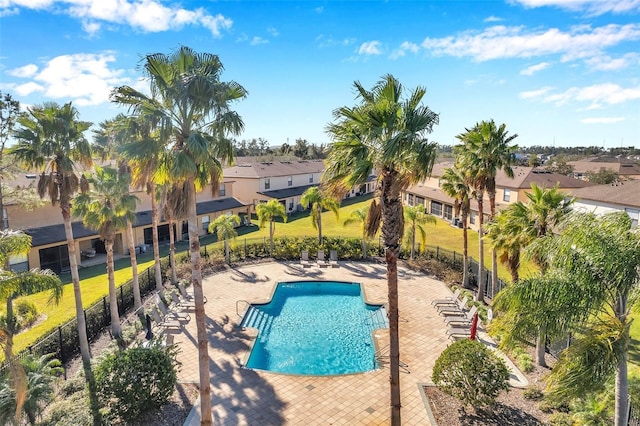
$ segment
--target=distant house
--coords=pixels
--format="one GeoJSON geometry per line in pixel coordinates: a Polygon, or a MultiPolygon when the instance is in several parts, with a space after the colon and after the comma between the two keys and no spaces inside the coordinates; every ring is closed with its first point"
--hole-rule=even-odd
{"type": "MultiPolygon", "coordinates": [[[[318,185],[325,166],[323,160],[281,160],[263,161],[259,159],[239,156],[236,160],[236,165],[224,169],[223,176],[234,182],[234,190],[237,195],[245,204],[253,206],[252,212],[255,212],[255,205],[261,202],[267,202],[272,199],[277,199],[283,204],[288,214],[301,210],[300,200],[302,195],[308,188],[318,185]]],[[[346,197],[360,195],[375,191],[375,183],[373,177],[360,187],[352,189],[346,197]]]]}
{"type": "MultiPolygon", "coordinates": [[[[23,270],[40,267],[50,269],[57,273],[66,272],[69,267],[69,258],[63,221],[59,206],[46,202],[41,206],[30,210],[15,202],[5,205],[4,218],[6,228],[23,231],[32,236],[32,248],[28,255],[13,257],[10,261],[13,270],[23,270]]],[[[220,186],[218,196],[212,197],[210,187],[197,194],[197,207],[198,223],[201,235],[207,234],[208,223],[220,214],[236,214],[245,215],[249,213],[249,206],[232,196],[232,181],[224,181],[220,186]]],[[[143,190],[132,191],[139,199],[134,227],[134,246],[141,251],[146,251],[152,243],[151,200],[143,190]]],[[[74,219],[72,226],[75,241],[77,261],[79,265],[93,257],[105,253],[104,245],[96,231],[85,227],[80,220],[74,219]]],[[[114,254],[128,255],[128,244],[126,232],[121,232],[115,237],[114,254]]],[[[26,174],[17,176],[13,181],[6,182],[8,185],[17,186],[35,185],[38,179],[37,175],[26,174]]],[[[169,226],[160,211],[160,223],[158,229],[160,242],[169,241],[169,226]]],[[[176,231],[177,240],[188,238],[186,222],[178,225],[176,231]]]]}
{"type": "Polygon", "coordinates": [[[627,213],[633,221],[634,226],[639,224],[640,218],[640,180],[631,180],[608,185],[599,185],[576,189],[569,191],[569,194],[575,197],[574,209],[587,212],[592,212],[599,215],[617,211],[623,211],[627,213]]]}
{"type": "Polygon", "coordinates": [[[635,160],[620,158],[612,158],[594,157],[592,158],[567,162],[567,164],[573,167],[573,176],[578,179],[586,179],[588,174],[594,174],[604,170],[609,170],[617,174],[622,180],[633,179],[640,179],[640,162],[635,160]]]}
{"type": "MultiPolygon", "coordinates": [[[[531,191],[531,184],[534,183],[543,188],[551,188],[558,184],[560,191],[567,192],[573,189],[593,186],[593,184],[563,175],[552,173],[539,168],[518,166],[512,168],[514,172],[514,178],[509,178],[501,169],[496,175],[496,210],[498,211],[517,201],[528,202],[526,193],[531,191]]],[[[441,189],[441,177],[447,168],[454,167],[453,163],[437,163],[433,168],[431,177],[420,183],[409,188],[403,192],[403,202],[407,205],[423,205],[428,213],[443,219],[454,221],[454,199],[446,195],[441,189]]],[[[470,228],[477,229],[477,217],[479,213],[477,202],[474,198],[471,203],[471,213],[469,218],[470,228]]],[[[483,200],[483,211],[486,223],[489,216],[489,199],[485,192],[483,200]]]]}

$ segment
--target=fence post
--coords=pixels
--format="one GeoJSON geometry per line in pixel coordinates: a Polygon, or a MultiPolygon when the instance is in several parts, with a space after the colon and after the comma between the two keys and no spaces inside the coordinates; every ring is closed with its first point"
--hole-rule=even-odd
{"type": "Polygon", "coordinates": [[[123,286],[121,286],[120,289],[120,296],[121,302],[119,308],[118,306],[119,315],[123,314],[119,311],[124,308],[124,303],[123,290],[123,286]]]}
{"type": "Polygon", "coordinates": [[[61,326],[57,326],[58,330],[59,345],[59,349],[60,359],[63,364],[65,363],[63,347],[62,333],[61,326]]]}
{"type": "MultiPolygon", "coordinates": [[[[87,318],[86,311],[87,310],[83,309],[84,320],[85,324],[85,332],[87,336],[87,339],[89,339],[89,332],[87,318]]],[[[78,334],[78,346],[79,348],[79,343],[80,337],[78,334]]]]}
{"type": "Polygon", "coordinates": [[[106,301],[106,297],[103,297],[103,322],[106,323],[107,323],[107,310],[106,301]]]}
{"type": "Polygon", "coordinates": [[[245,259],[248,258],[248,253],[247,240],[245,237],[244,242],[244,247],[245,259]]]}

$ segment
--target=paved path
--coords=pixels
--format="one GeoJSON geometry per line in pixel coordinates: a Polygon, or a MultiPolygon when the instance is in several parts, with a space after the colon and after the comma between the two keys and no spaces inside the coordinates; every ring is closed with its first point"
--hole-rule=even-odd
{"type": "MultiPolygon", "coordinates": [[[[236,312],[236,302],[243,299],[252,302],[264,301],[269,298],[275,284],[282,281],[311,280],[331,280],[363,283],[367,300],[374,303],[384,303],[386,299],[386,270],[384,265],[365,263],[342,263],[336,268],[302,268],[298,263],[280,263],[275,262],[248,266],[213,275],[204,280],[204,291],[208,301],[206,307],[210,359],[213,417],[215,425],[281,426],[286,425],[388,425],[390,420],[388,371],[385,367],[368,373],[328,377],[295,376],[241,368],[250,348],[253,335],[250,330],[242,330],[238,326],[241,319],[236,312]]],[[[452,294],[443,283],[415,272],[399,268],[400,326],[401,362],[408,364],[408,372],[401,373],[402,425],[430,425],[419,385],[429,382],[435,360],[450,342],[445,335],[445,324],[429,302],[452,294]]],[[[198,383],[198,373],[195,320],[186,325],[185,332],[174,337],[181,350],[179,358],[183,365],[177,378],[181,382],[198,383]]],[[[199,401],[184,426],[200,425],[199,401]]],[[[388,339],[386,329],[377,334],[379,348],[387,347],[388,339]]]]}

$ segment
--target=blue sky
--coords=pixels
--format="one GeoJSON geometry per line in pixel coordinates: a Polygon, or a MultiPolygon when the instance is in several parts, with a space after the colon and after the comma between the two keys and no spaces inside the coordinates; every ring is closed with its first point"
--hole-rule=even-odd
{"type": "Polygon", "coordinates": [[[125,111],[108,102],[109,92],[113,86],[128,85],[143,89],[147,86],[137,68],[144,54],[169,53],[180,45],[219,55],[224,65],[223,80],[235,80],[246,88],[250,95],[235,106],[245,122],[245,132],[237,139],[266,138],[272,146],[302,138],[316,144],[329,142],[325,129],[335,108],[355,105],[353,82],[357,80],[369,89],[386,73],[394,74],[408,90],[422,85],[428,90],[423,102],[440,115],[440,123],[429,138],[446,146],[456,143],[455,136],[484,119],[505,123],[510,134],[518,133],[517,145],[640,147],[640,0],[383,1],[274,1],[48,0],[0,0],[0,88],[27,106],[48,101],[73,102],[83,119],[97,123],[125,111]]]}

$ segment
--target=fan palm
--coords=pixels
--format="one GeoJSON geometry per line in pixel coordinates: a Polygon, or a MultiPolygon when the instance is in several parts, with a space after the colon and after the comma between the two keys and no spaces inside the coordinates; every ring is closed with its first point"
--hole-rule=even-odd
{"type": "Polygon", "coordinates": [[[335,193],[343,193],[357,185],[363,184],[374,171],[378,173],[381,191],[378,204],[375,200],[370,208],[368,226],[369,234],[377,230],[381,218],[386,255],[389,306],[390,360],[390,389],[391,425],[400,425],[401,415],[399,376],[400,356],[398,318],[398,290],[397,263],[404,226],[400,192],[411,184],[419,182],[430,175],[436,155],[436,145],[427,141],[426,136],[438,122],[438,115],[422,104],[426,90],[420,86],[410,92],[407,98],[403,98],[403,87],[398,80],[391,75],[385,75],[371,90],[367,90],[358,82],[353,83],[360,103],[353,107],[341,107],[334,111],[335,121],[327,127],[332,140],[323,179],[335,193]]]}
{"type": "Polygon", "coordinates": [[[434,216],[427,214],[423,205],[417,205],[415,206],[404,206],[404,219],[405,223],[408,227],[408,231],[407,236],[410,242],[411,249],[410,254],[410,258],[413,260],[415,253],[416,234],[418,234],[420,238],[420,243],[423,250],[426,242],[426,232],[424,225],[428,223],[436,224],[437,222],[434,216]]]}
{"type": "Polygon", "coordinates": [[[148,55],[142,60],[142,69],[150,85],[150,96],[128,86],[117,87],[112,93],[112,99],[119,104],[129,106],[134,115],[145,123],[151,123],[163,148],[161,161],[154,173],[153,183],[181,182],[185,183],[189,238],[192,271],[191,278],[194,290],[195,308],[199,361],[202,425],[209,425],[212,421],[207,327],[205,323],[204,298],[202,287],[202,265],[200,252],[199,231],[196,209],[196,192],[209,184],[215,196],[218,190],[224,164],[233,162],[234,148],[227,135],[238,135],[245,125],[238,114],[230,108],[232,103],[246,97],[247,91],[235,81],[224,82],[219,79],[224,68],[218,56],[207,53],[198,53],[184,45],[170,54],[159,53],[148,55]]]}
{"type": "MultiPolygon", "coordinates": [[[[0,268],[0,301],[4,301],[6,305],[6,313],[3,323],[0,323],[0,344],[4,349],[5,360],[9,363],[10,374],[7,381],[8,385],[12,385],[15,397],[14,422],[19,425],[22,411],[28,393],[26,377],[23,367],[13,356],[13,337],[17,331],[16,326],[16,319],[13,313],[13,300],[18,297],[32,294],[47,290],[51,290],[50,302],[58,303],[62,296],[63,287],[59,278],[49,270],[34,270],[22,272],[16,272],[0,268]]],[[[5,264],[10,256],[27,253],[31,248],[31,237],[21,232],[6,230],[0,232],[0,264],[5,264]]]]}
{"type": "Polygon", "coordinates": [[[108,167],[102,168],[96,167],[95,175],[89,180],[93,185],[92,190],[83,194],[79,194],[75,197],[72,212],[74,216],[82,218],[83,224],[88,227],[97,231],[104,242],[107,256],[107,269],[112,335],[122,344],[122,335],[117,302],[117,296],[114,273],[114,261],[113,250],[116,234],[126,228],[127,222],[135,219],[135,211],[138,198],[129,193],[129,179],[124,175],[119,175],[116,170],[108,167]]]}
{"type": "Polygon", "coordinates": [[[284,205],[276,199],[273,199],[266,203],[259,203],[255,208],[259,223],[260,228],[264,227],[265,223],[269,222],[270,248],[272,255],[274,251],[274,242],[273,238],[275,230],[275,217],[281,217],[285,223],[287,221],[287,217],[284,205]]]}
{"type": "Polygon", "coordinates": [[[69,264],[74,292],[76,316],[80,350],[86,379],[89,385],[90,401],[94,424],[100,424],[100,415],[91,365],[91,356],[87,337],[86,324],[82,301],[76,250],[71,223],[71,200],[75,193],[88,190],[88,181],[76,171],[76,166],[90,167],[92,162],[90,145],[83,133],[92,125],[88,122],[80,121],[78,111],[69,103],[61,106],[53,102],[28,108],[27,113],[21,116],[18,121],[20,126],[15,135],[17,143],[11,150],[17,160],[28,167],[42,170],[37,186],[40,198],[48,197],[54,205],[59,204],[63,220],[69,257],[69,264]]]}
{"type": "Polygon", "coordinates": [[[463,234],[463,287],[467,287],[469,282],[468,237],[467,223],[471,208],[470,200],[475,196],[474,191],[465,172],[460,169],[456,166],[452,168],[446,168],[441,178],[441,188],[444,193],[454,199],[454,215],[461,218],[463,234]]]}
{"type": "Polygon", "coordinates": [[[363,258],[367,258],[367,240],[368,238],[366,225],[369,206],[366,206],[359,209],[353,210],[344,222],[342,226],[348,226],[352,224],[356,223],[360,224],[362,233],[362,246],[363,258]]]}
{"type": "Polygon", "coordinates": [[[303,193],[300,200],[301,205],[306,209],[311,208],[311,212],[310,216],[313,227],[318,230],[318,241],[321,246],[322,243],[322,213],[323,209],[331,210],[335,215],[337,220],[339,215],[340,203],[337,199],[323,192],[319,186],[312,186],[303,193]]]}

